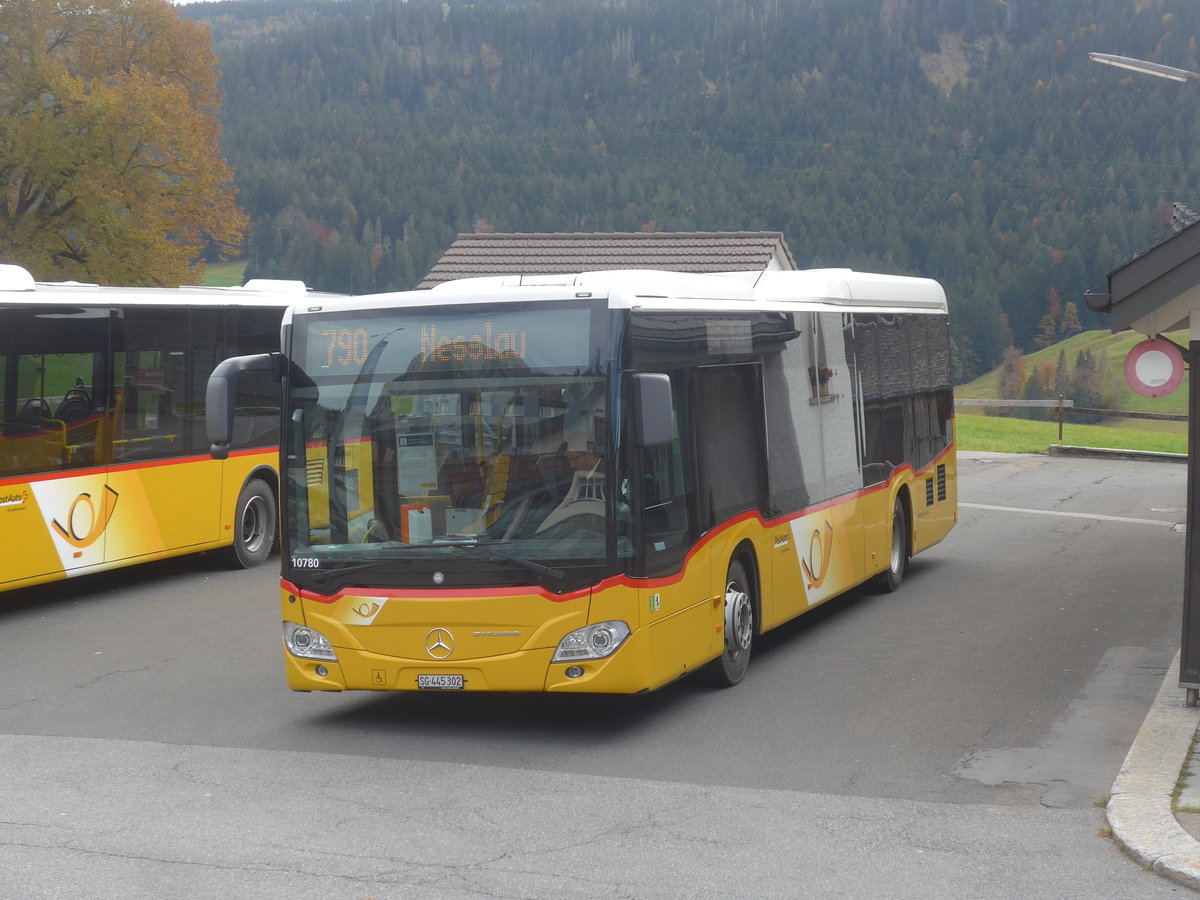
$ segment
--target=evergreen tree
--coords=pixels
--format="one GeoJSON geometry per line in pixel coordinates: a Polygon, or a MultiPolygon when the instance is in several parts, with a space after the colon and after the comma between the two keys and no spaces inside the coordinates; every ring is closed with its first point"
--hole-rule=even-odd
{"type": "Polygon", "coordinates": [[[1060,349],[1055,369],[1054,380],[1054,387],[1056,394],[1065,398],[1070,396],[1071,388],[1071,374],[1066,355],[1065,349],[1060,349]]]}
{"type": "Polygon", "coordinates": [[[1059,322],[1062,315],[1060,299],[1056,287],[1051,287],[1047,297],[1047,308],[1045,313],[1038,322],[1038,333],[1034,341],[1035,346],[1042,348],[1050,346],[1059,341],[1059,322]]]}
{"type": "MultiPolygon", "coordinates": [[[[1028,400],[1047,400],[1050,396],[1042,377],[1043,373],[1040,370],[1031,374],[1026,380],[1022,398],[1028,400]]],[[[1019,410],[1019,417],[1040,421],[1048,417],[1047,410],[1042,407],[1026,407],[1019,410]]]]}
{"type": "MultiPolygon", "coordinates": [[[[999,398],[1004,399],[1018,399],[1023,397],[1026,384],[1026,365],[1022,351],[1011,345],[1005,352],[1000,372],[999,398]]],[[[1013,408],[1009,407],[998,408],[998,415],[1013,416],[1013,408]]]]}
{"type": "MultiPolygon", "coordinates": [[[[1077,353],[1074,370],[1071,377],[1071,393],[1076,407],[1095,409],[1103,408],[1103,395],[1105,359],[1103,353],[1095,354],[1088,348],[1077,353]]],[[[1077,422],[1094,423],[1103,420],[1102,416],[1081,414],[1074,417],[1077,422]]]]}
{"type": "Polygon", "coordinates": [[[1078,309],[1074,301],[1070,301],[1064,306],[1063,316],[1059,328],[1059,335],[1061,339],[1065,339],[1081,332],[1083,329],[1080,323],[1078,309]]]}

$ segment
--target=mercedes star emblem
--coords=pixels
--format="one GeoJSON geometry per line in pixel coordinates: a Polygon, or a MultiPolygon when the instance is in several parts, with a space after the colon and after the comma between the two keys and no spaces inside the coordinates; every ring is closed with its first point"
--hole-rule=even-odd
{"type": "Polygon", "coordinates": [[[452,634],[443,628],[435,628],[428,633],[425,643],[425,648],[429,656],[438,660],[443,660],[447,658],[453,653],[454,645],[454,639],[452,634]]]}

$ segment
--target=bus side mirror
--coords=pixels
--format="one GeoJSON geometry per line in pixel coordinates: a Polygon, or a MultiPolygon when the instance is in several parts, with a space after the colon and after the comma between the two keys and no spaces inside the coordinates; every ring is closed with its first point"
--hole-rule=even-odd
{"type": "Polygon", "coordinates": [[[227,458],[233,438],[234,419],[240,376],[244,372],[275,372],[279,370],[282,355],[275,353],[266,353],[229,358],[218,364],[209,377],[206,390],[206,425],[207,437],[211,443],[210,454],[213,459],[223,460],[227,458]]]}
{"type": "Polygon", "coordinates": [[[633,396],[637,445],[647,447],[669,444],[674,440],[673,405],[670,379],[668,375],[657,373],[641,373],[633,375],[633,396]]]}

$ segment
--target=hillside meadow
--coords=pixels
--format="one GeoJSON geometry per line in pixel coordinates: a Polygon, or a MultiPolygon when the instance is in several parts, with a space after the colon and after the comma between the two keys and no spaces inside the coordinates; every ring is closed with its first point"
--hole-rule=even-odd
{"type": "MultiPolygon", "coordinates": [[[[1154,399],[1137,394],[1125,383],[1124,364],[1129,351],[1146,337],[1130,331],[1115,334],[1101,330],[1082,332],[1064,341],[1024,356],[1026,371],[1031,378],[1044,366],[1056,367],[1061,351],[1071,366],[1081,352],[1088,351],[1103,360],[1102,408],[1143,412],[1184,415],[1188,408],[1188,386],[1186,382],[1170,396],[1154,399]]],[[[1045,421],[984,414],[982,409],[960,405],[966,399],[999,399],[1001,368],[955,388],[955,396],[958,403],[957,432],[959,449],[1019,452],[1046,452],[1048,446],[1058,441],[1057,413],[1050,409],[1045,421]]],[[[1187,422],[1161,421],[1126,418],[1110,418],[1099,424],[1081,424],[1068,413],[1064,420],[1063,443],[1081,446],[1180,453],[1187,453],[1187,422]]],[[[1187,330],[1165,335],[1179,345],[1186,346],[1190,339],[1187,330]]]]}
{"type": "Polygon", "coordinates": [[[246,267],[246,260],[241,260],[213,262],[207,264],[202,282],[205,286],[226,287],[244,284],[244,275],[246,267]]]}

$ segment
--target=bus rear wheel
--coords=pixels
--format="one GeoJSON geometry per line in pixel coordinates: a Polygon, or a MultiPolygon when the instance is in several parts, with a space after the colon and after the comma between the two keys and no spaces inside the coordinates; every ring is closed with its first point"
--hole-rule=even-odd
{"type": "Polygon", "coordinates": [[[262,479],[252,478],[245,483],[238,497],[234,522],[234,541],[228,552],[228,562],[235,567],[250,568],[263,564],[272,551],[275,542],[277,523],[277,507],[273,491],[262,479]]]}
{"type": "Polygon", "coordinates": [[[714,686],[727,687],[740,683],[746,675],[749,666],[755,625],[755,607],[751,584],[742,561],[736,559],[731,561],[727,572],[724,602],[724,645],[721,655],[698,671],[703,681],[714,686]]]}
{"type": "Polygon", "coordinates": [[[888,568],[878,576],[877,583],[880,587],[890,592],[895,592],[900,586],[908,568],[909,550],[908,523],[904,504],[901,498],[897,497],[894,507],[892,519],[892,533],[888,564],[888,568]]]}

